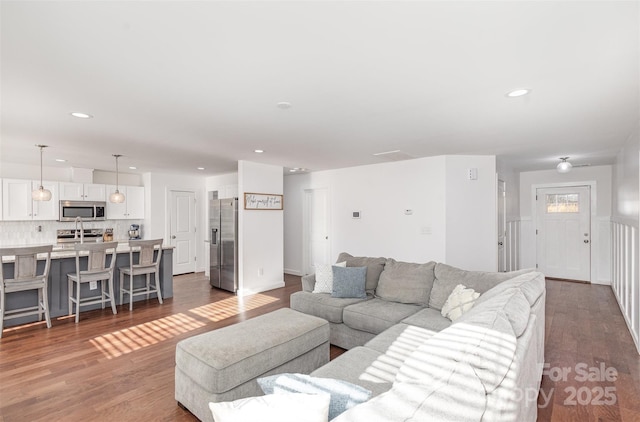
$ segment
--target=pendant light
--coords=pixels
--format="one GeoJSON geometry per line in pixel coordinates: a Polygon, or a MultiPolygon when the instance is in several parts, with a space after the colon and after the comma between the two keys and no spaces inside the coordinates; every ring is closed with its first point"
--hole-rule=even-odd
{"type": "Polygon", "coordinates": [[[113,154],[116,160],[116,189],[114,193],[110,194],[109,199],[110,202],[115,203],[123,203],[125,200],[125,196],[121,193],[119,191],[119,181],[118,158],[122,156],[123,155],[117,154],[113,154]]]}
{"type": "Polygon", "coordinates": [[[560,173],[567,173],[571,171],[572,165],[571,163],[567,161],[570,157],[560,157],[561,162],[557,165],[557,171],[560,173]]]}
{"type": "Polygon", "coordinates": [[[44,189],[43,184],[43,179],[42,175],[43,171],[43,163],[42,159],[43,153],[43,149],[47,147],[47,145],[42,145],[38,144],[37,146],[40,150],[40,184],[38,188],[32,191],[32,199],[36,201],[48,201],[52,199],[52,194],[50,190],[44,189]]]}

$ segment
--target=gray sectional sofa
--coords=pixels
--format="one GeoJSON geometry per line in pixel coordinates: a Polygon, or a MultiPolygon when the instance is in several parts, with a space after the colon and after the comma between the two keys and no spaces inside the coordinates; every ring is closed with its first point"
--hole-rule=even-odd
{"type": "Polygon", "coordinates": [[[366,298],[337,298],[327,293],[314,293],[315,275],[302,277],[303,290],[291,296],[291,309],[326,319],[330,324],[330,343],[350,350],[313,372],[313,376],[339,379],[359,385],[372,391],[371,399],[344,412],[333,421],[419,421],[423,420],[482,421],[536,421],[537,399],[544,360],[544,341],[545,283],[543,274],[530,270],[508,273],[466,271],[443,264],[431,262],[424,264],[406,263],[384,258],[356,257],[343,253],[336,262],[346,261],[347,267],[366,267],[366,298]],[[441,309],[458,283],[481,293],[473,307],[453,322],[441,315],[441,309]]]}

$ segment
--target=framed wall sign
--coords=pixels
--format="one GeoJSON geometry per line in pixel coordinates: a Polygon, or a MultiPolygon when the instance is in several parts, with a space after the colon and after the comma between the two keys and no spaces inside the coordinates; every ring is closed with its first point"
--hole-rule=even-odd
{"type": "Polygon", "coordinates": [[[283,210],[283,195],[279,194],[250,193],[249,193],[244,193],[244,209],[249,210],[283,210]]]}

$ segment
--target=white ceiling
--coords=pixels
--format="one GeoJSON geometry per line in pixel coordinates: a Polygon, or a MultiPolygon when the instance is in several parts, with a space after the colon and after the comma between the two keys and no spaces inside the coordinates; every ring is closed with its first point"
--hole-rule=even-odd
{"type": "Polygon", "coordinates": [[[1,162],[38,164],[37,144],[48,144],[44,165],[114,170],[113,154],[121,154],[120,167],[137,166],[138,172],[157,171],[208,175],[236,171],[238,159],[317,170],[383,162],[372,153],[396,150],[415,158],[445,154],[496,154],[521,171],[553,168],[561,156],[570,156],[573,163],[611,164],[622,145],[637,128],[639,113],[639,10],[637,1],[227,1],[1,1],[1,162]],[[523,87],[532,89],[530,96],[506,98],[507,91],[523,87]],[[76,110],[94,115],[87,121],[69,116],[76,110]],[[275,104],[290,101],[292,107],[283,111],[275,104]],[[67,158],[67,163],[54,163],[53,158],[67,158]]]}

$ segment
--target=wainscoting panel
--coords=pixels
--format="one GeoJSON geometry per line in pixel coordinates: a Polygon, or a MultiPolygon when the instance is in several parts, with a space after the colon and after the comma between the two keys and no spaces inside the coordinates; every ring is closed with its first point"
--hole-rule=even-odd
{"type": "Polygon", "coordinates": [[[611,224],[612,274],[613,279],[611,285],[621,310],[639,353],[640,353],[640,294],[638,272],[638,238],[639,232],[637,223],[613,219],[611,224]]]}
{"type": "Polygon", "coordinates": [[[506,255],[506,272],[513,271],[520,269],[520,230],[520,220],[506,221],[506,237],[505,241],[506,255]]]}

